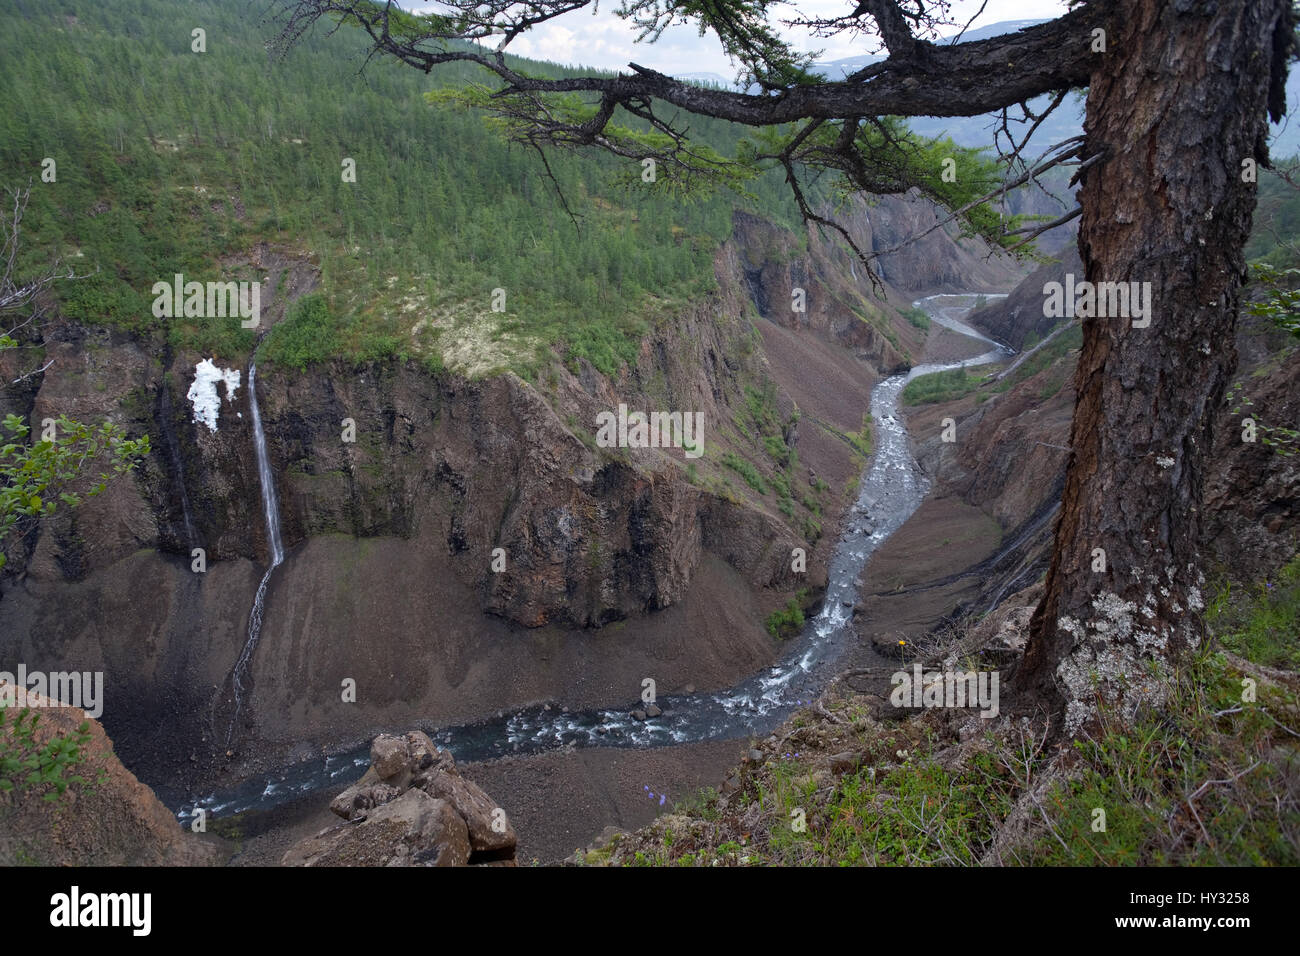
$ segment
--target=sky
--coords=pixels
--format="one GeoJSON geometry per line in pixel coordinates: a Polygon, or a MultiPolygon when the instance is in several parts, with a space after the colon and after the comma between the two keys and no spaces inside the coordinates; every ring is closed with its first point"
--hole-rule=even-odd
{"type": "MultiPolygon", "coordinates": [[[[715,35],[699,36],[696,26],[669,27],[655,44],[635,43],[638,29],[612,12],[620,5],[619,0],[599,0],[596,13],[583,9],[540,26],[513,41],[507,50],[518,55],[570,65],[617,70],[632,62],[670,74],[715,73],[731,80],[736,70],[723,53],[715,35]]],[[[1066,12],[1065,0],[987,0],[986,9],[972,25],[972,29],[1006,20],[1053,18],[1066,12]]],[[[874,52],[875,40],[845,34],[835,37],[811,37],[804,30],[781,28],[781,32],[797,42],[801,49],[823,51],[818,60],[831,60],[874,52]]],[[[801,0],[778,10],[778,19],[840,15],[857,4],[852,0],[801,0]]],[[[952,0],[953,19],[964,23],[979,10],[982,0],[952,0]]],[[[428,6],[417,3],[412,6],[417,10],[428,6]]]]}

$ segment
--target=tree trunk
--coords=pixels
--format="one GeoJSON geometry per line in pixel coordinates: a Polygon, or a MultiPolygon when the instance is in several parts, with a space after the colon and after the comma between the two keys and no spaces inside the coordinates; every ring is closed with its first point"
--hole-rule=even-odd
{"type": "Polygon", "coordinates": [[[1199,554],[1202,491],[1215,418],[1237,362],[1234,335],[1256,190],[1242,162],[1266,163],[1267,113],[1278,113],[1292,29],[1288,0],[1136,0],[1123,4],[1089,85],[1085,155],[1103,155],[1082,177],[1079,246],[1088,282],[1151,283],[1150,326],[1136,328],[1132,317],[1084,317],[1069,465],[1045,595],[1032,618],[1030,643],[1016,683],[1034,702],[1046,701],[1071,735],[1093,722],[1100,699],[1131,715],[1141,703],[1160,705],[1170,664],[1203,638],[1204,583],[1199,554]]]}

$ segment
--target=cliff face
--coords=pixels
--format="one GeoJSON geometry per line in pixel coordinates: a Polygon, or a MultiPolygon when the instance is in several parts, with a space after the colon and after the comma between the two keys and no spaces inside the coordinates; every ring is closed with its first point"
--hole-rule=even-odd
{"type": "Polygon", "coordinates": [[[775,324],[812,333],[825,340],[847,349],[878,368],[888,370],[905,365],[904,352],[918,341],[913,337],[901,342],[882,303],[868,301],[866,276],[860,288],[846,266],[844,273],[815,244],[810,252],[801,252],[793,235],[749,214],[735,213],[733,240],[727,251],[732,259],[734,273],[743,277],[744,284],[759,316],[775,324]],[[802,292],[804,311],[795,310],[796,289],[802,292]]]}
{"type": "MultiPolygon", "coordinates": [[[[878,254],[880,279],[906,302],[935,293],[959,291],[1001,292],[1024,275],[1024,268],[1007,255],[992,252],[982,241],[960,238],[960,229],[954,224],[934,228],[950,215],[914,192],[902,195],[863,198],[855,196],[840,208],[825,211],[850,232],[861,249],[878,254]]],[[[837,247],[833,259],[841,272],[858,273],[858,283],[866,283],[860,269],[850,267],[848,249],[836,235],[828,231],[825,238],[837,247]]],[[[831,256],[826,243],[814,238],[814,247],[831,256]]]]}
{"type": "Polygon", "coordinates": [[[1059,261],[1046,264],[1037,269],[1004,299],[995,300],[983,308],[972,312],[967,320],[977,328],[985,331],[992,337],[1018,350],[1023,349],[1031,334],[1042,340],[1061,319],[1045,317],[1043,313],[1045,284],[1052,282],[1063,283],[1066,273],[1071,273],[1080,281],[1083,276],[1083,267],[1075,245],[1067,244],[1061,251],[1059,261]]]}
{"type": "Polygon", "coordinates": [[[791,234],[742,211],[735,214],[733,240],[728,245],[736,260],[732,271],[743,276],[759,315],[779,325],[808,331],[845,348],[883,372],[908,367],[924,346],[925,336],[905,322],[898,322],[896,311],[920,297],[943,291],[1001,291],[1023,275],[1023,267],[1003,255],[991,255],[984,244],[958,238],[953,227],[934,228],[941,217],[935,206],[914,194],[865,198],[855,197],[842,207],[822,211],[845,227],[862,251],[875,257],[872,264],[883,286],[877,295],[863,266],[836,232],[811,230],[805,249],[791,234]],[[799,312],[791,304],[796,290],[802,290],[807,311],[799,312]],[[927,234],[909,243],[908,238],[927,234]]]}

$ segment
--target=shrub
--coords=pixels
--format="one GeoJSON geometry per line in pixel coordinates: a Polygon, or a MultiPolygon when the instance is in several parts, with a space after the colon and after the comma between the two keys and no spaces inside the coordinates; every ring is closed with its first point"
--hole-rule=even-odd
{"type": "Polygon", "coordinates": [[[766,620],[766,629],[773,638],[783,639],[798,633],[801,629],[805,620],[803,612],[797,600],[793,598],[783,608],[773,612],[766,620]]]}
{"type": "Polygon", "coordinates": [[[957,368],[918,377],[908,383],[902,393],[902,402],[907,405],[915,405],[953,401],[968,394],[978,388],[983,378],[983,373],[970,372],[965,369],[957,368]]]}
{"type": "Polygon", "coordinates": [[[9,721],[10,708],[0,706],[0,792],[8,792],[28,787],[49,786],[53,788],[44,794],[42,799],[53,802],[59,799],[72,784],[89,785],[90,781],[73,770],[85,760],[84,748],[91,738],[88,721],[83,721],[73,733],[56,735],[42,745],[35,744],[34,735],[40,716],[25,706],[9,721]]]}
{"type": "Polygon", "coordinates": [[[909,323],[915,327],[924,330],[929,330],[931,326],[931,321],[927,313],[922,309],[913,307],[909,307],[902,310],[902,313],[909,323]]]}

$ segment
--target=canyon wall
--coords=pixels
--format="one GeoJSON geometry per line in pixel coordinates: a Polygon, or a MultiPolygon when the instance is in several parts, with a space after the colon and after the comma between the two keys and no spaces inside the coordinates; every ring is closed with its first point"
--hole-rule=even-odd
{"type": "MultiPolygon", "coordinates": [[[[248,356],[172,352],[164,342],[58,320],[42,332],[50,370],[5,394],[5,409],[36,421],[61,415],[84,421],[113,420],[132,435],[150,434],[153,451],[136,471],[78,509],[27,524],[0,582],[0,654],[33,667],[104,671],[107,701],[104,718],[123,761],[177,804],[188,790],[359,741],[399,724],[467,722],[524,702],[554,699],[569,707],[616,705],[638,699],[643,677],[654,677],[661,693],[726,686],[771,661],[780,648],[763,629],[764,616],[799,591],[806,606],[817,601],[837,521],[864,460],[848,439],[862,424],[871,385],[921,348],[921,335],[895,311],[917,288],[886,288],[887,300],[872,300],[839,249],[815,238],[805,246],[789,233],[738,213],[735,235],[716,255],[717,291],[652,322],[636,361],[611,379],[584,363],[554,363],[530,383],[508,373],[477,379],[396,359],[355,367],[341,360],[301,371],[265,364],[258,369],[258,398],[279,500],[286,560],[270,579],[261,638],[250,669],[250,697],[235,721],[230,672],[247,636],[249,610],[268,552],[248,400],[248,356]],[[681,449],[604,449],[595,442],[596,417],[621,403],[633,410],[684,410],[704,415],[704,456],[688,460],[681,449]],[[215,430],[194,419],[189,393],[200,361],[240,375],[232,398],[220,384],[215,430]],[[776,437],[800,459],[781,468],[759,443],[776,437]],[[748,460],[765,491],[720,461],[748,460]],[[798,282],[805,283],[806,313],[788,308],[798,282]],[[808,552],[807,573],[791,570],[796,547],[808,552]]],[[[257,264],[276,293],[263,307],[269,325],[316,282],[309,265],[280,250],[262,249],[257,264]]],[[[853,227],[891,243],[891,223],[924,221],[926,213],[913,200],[889,199],[853,210],[853,227]]],[[[975,256],[938,229],[921,259],[975,256]]],[[[987,267],[989,283],[1013,268],[987,267]]]]}

